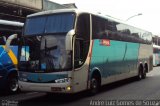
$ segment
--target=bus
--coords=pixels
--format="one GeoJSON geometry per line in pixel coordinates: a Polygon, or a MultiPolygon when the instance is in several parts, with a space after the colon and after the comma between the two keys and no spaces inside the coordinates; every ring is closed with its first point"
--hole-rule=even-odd
{"type": "Polygon", "coordinates": [[[153,44],[153,66],[157,66],[160,65],[160,46],[158,45],[153,44]]]}
{"type": "Polygon", "coordinates": [[[134,77],[140,80],[145,78],[147,73],[151,71],[153,63],[153,58],[152,33],[148,32],[126,24],[118,20],[111,17],[105,16],[98,14],[83,11],[76,9],[61,9],[57,10],[53,10],[37,13],[27,16],[21,41],[19,50],[20,54],[18,67],[19,79],[18,77],[19,86],[22,91],[32,91],[54,93],[65,93],[69,94],[89,90],[91,94],[96,94],[101,86],[107,84],[132,77],[134,77]]]}
{"type": "Polygon", "coordinates": [[[19,36],[21,35],[22,31],[23,23],[19,22],[10,21],[4,20],[0,20],[0,88],[2,92],[5,91],[12,93],[17,92],[18,90],[18,74],[17,70],[18,58],[17,60],[18,54],[18,39],[11,40],[16,32],[16,36],[19,36]],[[5,46],[7,42],[8,42],[10,46],[9,48],[11,49],[6,49],[9,47],[5,46]],[[12,43],[11,41],[12,40],[12,43]]]}

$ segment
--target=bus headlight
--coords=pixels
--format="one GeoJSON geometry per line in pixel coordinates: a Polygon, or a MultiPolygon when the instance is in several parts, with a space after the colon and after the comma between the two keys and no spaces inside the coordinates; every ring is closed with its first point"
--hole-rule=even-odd
{"type": "Polygon", "coordinates": [[[66,83],[70,81],[70,78],[62,78],[64,79],[59,79],[55,80],[55,83],[66,83]]]}
{"type": "Polygon", "coordinates": [[[71,86],[69,86],[65,89],[68,91],[72,90],[71,89],[71,86]]]}

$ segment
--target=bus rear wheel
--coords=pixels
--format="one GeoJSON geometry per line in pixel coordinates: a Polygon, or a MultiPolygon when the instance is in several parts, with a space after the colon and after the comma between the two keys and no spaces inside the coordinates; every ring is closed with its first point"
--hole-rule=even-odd
{"type": "Polygon", "coordinates": [[[142,77],[142,79],[145,79],[146,77],[146,71],[144,70],[142,77]]]}
{"type": "Polygon", "coordinates": [[[146,74],[148,70],[148,66],[146,65],[145,65],[142,77],[142,79],[145,79],[146,78],[146,74]]]}

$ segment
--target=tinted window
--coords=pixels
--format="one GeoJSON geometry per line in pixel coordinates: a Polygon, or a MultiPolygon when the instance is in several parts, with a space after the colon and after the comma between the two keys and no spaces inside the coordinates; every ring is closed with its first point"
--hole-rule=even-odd
{"type": "Polygon", "coordinates": [[[92,28],[93,33],[93,37],[94,39],[103,38],[101,37],[105,34],[106,24],[107,19],[106,21],[105,19],[94,16],[92,16],[92,24],[93,30],[92,28]]]}
{"type": "Polygon", "coordinates": [[[46,18],[47,17],[42,16],[40,17],[36,17],[28,19],[27,18],[25,29],[25,35],[40,34],[42,34],[43,33],[45,29],[43,28],[45,28],[46,18]]]}
{"type": "Polygon", "coordinates": [[[154,36],[156,37],[153,37],[153,44],[158,45],[160,46],[160,38],[158,36],[154,36]]]}
{"type": "Polygon", "coordinates": [[[74,14],[72,13],[67,13],[63,14],[56,14],[45,16],[40,16],[34,17],[27,19],[25,29],[25,35],[31,35],[49,33],[65,33],[72,29],[73,29],[74,25],[74,14]]]}
{"type": "Polygon", "coordinates": [[[151,44],[152,42],[152,34],[150,33],[139,29],[125,24],[114,21],[111,20],[106,18],[106,19],[101,17],[92,15],[92,23],[93,27],[92,25],[93,30],[92,28],[93,34],[93,39],[107,39],[123,41],[130,42],[135,42],[140,43],[151,44]]]}
{"type": "MultiPolygon", "coordinates": [[[[18,26],[3,25],[0,25],[0,45],[3,45],[7,42],[6,41],[10,35],[17,34],[18,34],[18,38],[21,36],[22,31],[22,27],[18,26]]],[[[14,39],[13,39],[11,43],[11,45],[17,45],[18,43],[18,39],[14,39]]]]}
{"type": "Polygon", "coordinates": [[[5,36],[1,36],[0,39],[0,45],[4,45],[6,41],[6,37],[5,36]]]}
{"type": "Polygon", "coordinates": [[[76,30],[75,46],[74,51],[75,56],[74,58],[75,62],[74,60],[75,64],[75,68],[77,68],[81,66],[82,66],[85,61],[86,60],[89,49],[90,39],[90,15],[88,14],[81,14],[78,18],[76,30]]]}
{"type": "Polygon", "coordinates": [[[46,24],[45,34],[46,33],[54,33],[67,32],[73,28],[74,24],[74,15],[72,14],[56,14],[58,15],[48,16],[48,18],[46,24]]]}

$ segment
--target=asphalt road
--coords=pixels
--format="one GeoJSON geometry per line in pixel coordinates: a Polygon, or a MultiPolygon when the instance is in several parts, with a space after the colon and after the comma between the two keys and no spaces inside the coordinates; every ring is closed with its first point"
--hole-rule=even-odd
{"type": "Polygon", "coordinates": [[[132,78],[133,79],[130,79],[103,86],[101,90],[98,94],[94,96],[90,96],[85,92],[80,93],[73,95],[60,95],[58,94],[48,95],[44,93],[30,92],[25,92],[17,94],[11,95],[1,95],[0,98],[0,106],[50,106],[116,106],[114,105],[121,106],[135,106],[133,105],[142,106],[142,105],[149,106],[159,106],[160,102],[160,67],[154,67],[153,71],[147,74],[147,78],[140,81],[137,81],[132,78]]]}

